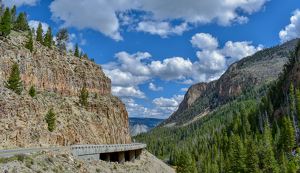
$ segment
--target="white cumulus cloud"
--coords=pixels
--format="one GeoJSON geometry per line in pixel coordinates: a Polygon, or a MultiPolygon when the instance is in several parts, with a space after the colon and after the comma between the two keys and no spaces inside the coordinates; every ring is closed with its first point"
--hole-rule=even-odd
{"type": "MultiPolygon", "coordinates": [[[[77,0],[54,0],[49,6],[52,13],[52,19],[56,21],[62,21],[63,23],[61,27],[74,27],[81,30],[82,29],[89,28],[98,31],[107,36],[117,41],[123,40],[121,34],[122,26],[127,26],[132,29],[127,30],[130,31],[142,31],[158,35],[165,38],[169,35],[180,35],[185,31],[189,30],[189,25],[197,26],[199,23],[201,25],[215,22],[220,25],[224,26],[228,26],[234,23],[242,24],[248,22],[248,17],[244,15],[249,15],[260,10],[268,0],[211,0],[207,1],[185,0],[150,0],[92,0],[87,1],[77,0]],[[174,21],[179,21],[179,25],[174,25],[174,21]],[[244,12],[242,17],[239,12],[244,12]]],[[[22,2],[27,2],[23,0],[22,2]]]]}
{"type": "Polygon", "coordinates": [[[291,24],[287,25],[283,31],[282,29],[279,33],[279,35],[281,43],[283,43],[287,41],[292,40],[292,39],[300,37],[300,12],[298,9],[292,13],[295,14],[290,18],[291,24]]]}
{"type": "Polygon", "coordinates": [[[128,112],[130,117],[143,117],[160,118],[165,119],[169,117],[173,112],[177,110],[178,106],[183,99],[185,95],[175,95],[171,98],[162,98],[164,97],[157,98],[152,101],[152,104],[156,107],[151,109],[135,103],[135,100],[131,98],[121,98],[124,103],[126,104],[126,108],[128,112]]]}
{"type": "Polygon", "coordinates": [[[187,23],[183,23],[180,25],[174,26],[174,27],[168,22],[140,22],[136,28],[137,31],[141,31],[148,32],[151,34],[155,35],[159,35],[163,38],[167,38],[168,35],[174,35],[172,34],[178,35],[182,35],[183,32],[189,30],[188,24],[187,23]]]}
{"type": "Polygon", "coordinates": [[[15,7],[19,7],[25,5],[34,6],[41,0],[2,0],[2,1],[6,7],[7,6],[10,8],[14,7],[12,6],[15,5],[17,6],[15,7]]]}
{"type": "Polygon", "coordinates": [[[113,95],[120,97],[129,97],[142,98],[146,98],[146,97],[145,93],[141,92],[137,86],[124,87],[118,86],[112,86],[112,89],[111,90],[113,95]]]}
{"type": "Polygon", "coordinates": [[[190,41],[191,42],[193,47],[198,47],[200,49],[205,49],[212,50],[217,49],[217,48],[219,45],[218,40],[210,35],[211,34],[202,33],[198,33],[194,35],[190,41]]]}
{"type": "MultiPolygon", "coordinates": [[[[253,54],[263,48],[262,44],[257,47],[253,46],[251,41],[234,42],[230,41],[226,42],[223,48],[219,48],[218,40],[207,33],[197,33],[192,37],[190,41],[193,47],[198,47],[201,51],[197,51],[196,54],[199,59],[199,62],[195,62],[194,67],[197,71],[202,72],[207,75],[205,77],[209,81],[214,80],[227,69],[227,66],[238,60],[242,59],[242,58],[253,54]]],[[[205,76],[198,76],[202,78],[205,76]]]]}
{"type": "Polygon", "coordinates": [[[163,91],[163,87],[158,87],[156,88],[155,84],[151,83],[149,83],[149,89],[153,90],[154,91],[163,91]]]}

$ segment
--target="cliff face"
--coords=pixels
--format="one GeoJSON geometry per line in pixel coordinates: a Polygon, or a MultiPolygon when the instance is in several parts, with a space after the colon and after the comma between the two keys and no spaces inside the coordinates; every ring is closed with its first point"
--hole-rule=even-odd
{"type": "Polygon", "coordinates": [[[121,100],[111,94],[111,80],[103,74],[102,67],[89,60],[78,58],[69,53],[61,56],[55,49],[51,50],[43,46],[39,43],[35,41],[34,48],[35,49],[32,53],[23,47],[27,38],[19,36],[17,37],[11,37],[11,40],[4,39],[0,40],[0,137],[1,144],[0,149],[4,148],[60,146],[68,146],[74,144],[119,144],[130,143],[129,121],[125,105],[121,100]],[[13,62],[18,62],[25,90],[19,95],[6,88],[5,83],[9,76],[13,62]],[[48,131],[45,117],[50,108],[53,108],[56,117],[56,126],[53,132],[48,131]],[[85,108],[78,104],[78,97],[83,86],[85,86],[90,94],[87,105],[85,108]],[[32,84],[37,91],[37,95],[33,99],[29,96],[28,91],[32,84]],[[93,98],[97,92],[99,98],[93,98]]]}
{"type": "MultiPolygon", "coordinates": [[[[200,117],[205,111],[211,111],[218,106],[226,104],[230,100],[242,93],[249,87],[254,87],[259,86],[266,82],[274,80],[282,70],[283,66],[287,60],[288,52],[294,49],[299,39],[295,39],[281,45],[263,50],[258,52],[252,56],[246,57],[237,62],[233,63],[227,70],[218,80],[207,83],[199,83],[191,86],[188,90],[178,108],[169,118],[159,125],[161,126],[173,124],[180,125],[190,122],[196,117],[200,117]]],[[[294,73],[290,80],[294,80],[295,85],[299,85],[299,81],[294,79],[299,79],[300,73],[294,73]]],[[[293,69],[300,71],[300,65],[299,68],[293,69]]]]}
{"type": "MultiPolygon", "coordinates": [[[[208,93],[212,91],[215,87],[216,81],[213,81],[209,83],[203,82],[190,86],[187,92],[184,97],[183,101],[180,104],[178,108],[168,119],[170,121],[176,119],[176,117],[180,115],[184,110],[188,109],[191,105],[195,103],[195,102],[199,97],[203,96],[208,93]]],[[[168,122],[169,121],[164,121],[161,125],[166,125],[168,122]]]]}
{"type": "Polygon", "coordinates": [[[27,91],[32,85],[36,87],[37,91],[41,91],[54,92],[63,96],[77,96],[79,93],[83,85],[86,87],[89,92],[105,95],[111,94],[111,82],[109,78],[105,76],[104,72],[100,66],[86,59],[82,60],[73,56],[69,52],[65,55],[61,55],[55,50],[48,49],[47,47],[42,46],[39,42],[35,42],[35,51],[31,54],[29,50],[22,48],[25,43],[24,37],[19,36],[9,40],[2,40],[0,51],[1,60],[0,63],[0,77],[8,79],[12,64],[17,61],[21,73],[21,77],[26,87],[27,91]]]}

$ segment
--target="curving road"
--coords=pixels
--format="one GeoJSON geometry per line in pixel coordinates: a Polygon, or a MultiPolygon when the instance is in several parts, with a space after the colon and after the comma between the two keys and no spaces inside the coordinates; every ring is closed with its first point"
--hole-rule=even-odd
{"type": "Polygon", "coordinates": [[[72,147],[46,147],[44,148],[31,148],[23,149],[7,150],[0,150],[0,158],[3,157],[10,157],[18,154],[27,153],[32,153],[41,151],[46,150],[52,150],[65,149],[69,149],[72,147]]]}

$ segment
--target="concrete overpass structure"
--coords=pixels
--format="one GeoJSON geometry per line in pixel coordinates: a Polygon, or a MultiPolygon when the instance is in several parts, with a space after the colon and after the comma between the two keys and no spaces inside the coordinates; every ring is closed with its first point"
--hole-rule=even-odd
{"type": "Polygon", "coordinates": [[[75,158],[86,159],[94,159],[99,160],[99,159],[110,162],[117,162],[120,164],[124,164],[126,160],[127,161],[135,162],[135,159],[140,159],[140,157],[142,150],[146,147],[146,143],[134,143],[130,144],[124,144],[104,145],[72,145],[71,148],[73,151],[73,155],[75,158]]]}

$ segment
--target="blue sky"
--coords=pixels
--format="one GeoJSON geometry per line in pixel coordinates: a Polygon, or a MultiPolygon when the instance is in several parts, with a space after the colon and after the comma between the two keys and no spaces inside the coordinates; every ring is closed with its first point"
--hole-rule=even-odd
{"type": "Polygon", "coordinates": [[[102,66],[106,75],[112,79],[112,93],[122,99],[126,106],[130,117],[144,117],[167,118],[175,111],[182,100],[188,87],[199,82],[208,82],[219,78],[222,73],[227,69],[230,64],[261,49],[277,45],[300,36],[300,0],[294,0],[1,0],[4,4],[10,7],[15,4],[18,12],[27,12],[30,27],[37,27],[39,20],[43,23],[45,30],[48,26],[52,26],[53,36],[60,28],[65,28],[69,31],[70,37],[69,49],[73,48],[76,43],[90,58],[94,58],[96,63],[102,66]]]}

